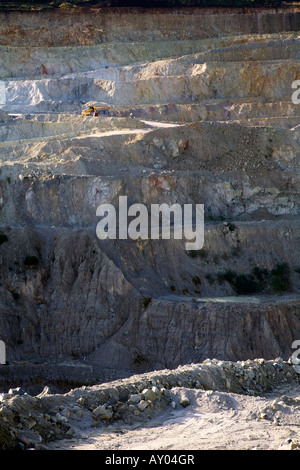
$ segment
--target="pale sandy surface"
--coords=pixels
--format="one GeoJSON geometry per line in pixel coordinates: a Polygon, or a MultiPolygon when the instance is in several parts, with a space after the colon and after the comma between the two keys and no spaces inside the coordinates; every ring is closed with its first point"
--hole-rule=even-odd
{"type": "Polygon", "coordinates": [[[174,410],[171,404],[169,410],[160,414],[143,424],[122,425],[118,422],[103,429],[88,429],[79,436],[69,440],[61,441],[48,445],[48,449],[93,450],[269,450],[286,449],[289,438],[293,443],[300,440],[300,407],[297,396],[300,400],[300,386],[289,386],[281,387],[262,397],[244,396],[231,393],[181,389],[177,388],[172,390],[173,400],[177,404],[174,410]],[[190,405],[184,408],[179,404],[180,398],[184,393],[190,400],[190,405]],[[295,398],[292,404],[287,404],[282,396],[295,398]]]}

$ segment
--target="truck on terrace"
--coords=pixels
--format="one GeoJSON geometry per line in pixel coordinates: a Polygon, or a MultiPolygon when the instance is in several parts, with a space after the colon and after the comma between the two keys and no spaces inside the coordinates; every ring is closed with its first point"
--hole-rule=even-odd
{"type": "Polygon", "coordinates": [[[90,102],[85,105],[83,110],[81,114],[85,116],[95,116],[104,115],[109,116],[110,114],[110,107],[111,106],[106,103],[98,103],[90,102]]]}

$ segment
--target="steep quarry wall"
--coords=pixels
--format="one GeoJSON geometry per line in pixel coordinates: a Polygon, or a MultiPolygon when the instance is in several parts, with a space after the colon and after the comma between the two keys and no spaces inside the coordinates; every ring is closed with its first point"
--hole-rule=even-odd
{"type": "Polygon", "coordinates": [[[0,12],[5,21],[1,22],[1,44],[11,46],[33,46],[48,46],[78,45],[82,46],[112,42],[142,40],[148,41],[165,40],[178,40],[247,34],[264,34],[288,31],[297,31],[299,24],[299,12],[297,8],[285,9],[237,8],[194,8],[150,9],[146,10],[141,8],[96,8],[89,9],[78,9],[35,12],[0,12]]]}
{"type": "Polygon", "coordinates": [[[77,9],[68,11],[0,13],[0,78],[4,82],[6,102],[1,105],[0,140],[0,339],[6,342],[8,366],[0,366],[0,385],[6,383],[15,364],[18,378],[23,360],[42,369],[45,362],[53,372],[59,363],[81,367],[77,381],[92,382],[158,368],[171,368],[212,357],[224,360],[288,357],[292,354],[292,343],[300,337],[299,164],[299,125],[300,105],[292,102],[292,83],[300,78],[299,57],[299,8],[280,9],[173,9],[169,10],[113,9],[77,9]],[[103,202],[118,205],[120,195],[127,195],[130,204],[140,201],[149,209],[154,203],[205,204],[205,242],[202,250],[188,253],[183,240],[99,240],[96,236],[96,207],[103,202]],[[80,116],[83,104],[90,101],[105,101],[111,105],[109,116],[80,116]]]}

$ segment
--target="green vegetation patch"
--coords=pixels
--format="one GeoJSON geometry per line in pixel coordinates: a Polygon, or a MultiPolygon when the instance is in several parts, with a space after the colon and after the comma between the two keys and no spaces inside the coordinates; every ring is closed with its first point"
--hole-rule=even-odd
{"type": "Polygon", "coordinates": [[[26,256],[24,260],[24,265],[29,268],[36,268],[39,264],[39,258],[36,256],[26,256]]]}
{"type": "Polygon", "coordinates": [[[289,266],[285,263],[281,263],[283,264],[278,264],[276,268],[274,268],[271,272],[271,283],[274,290],[276,292],[280,294],[289,291],[291,287],[290,282],[290,271],[289,266]]]}
{"type": "Polygon", "coordinates": [[[238,295],[248,295],[271,291],[278,294],[282,294],[291,290],[290,273],[290,269],[287,263],[277,264],[271,271],[257,267],[256,267],[249,273],[244,273],[240,274],[228,269],[224,272],[218,272],[216,278],[210,273],[205,276],[209,283],[213,285],[213,280],[217,280],[219,283],[228,282],[238,295]]]}
{"type": "Polygon", "coordinates": [[[0,232],[0,245],[1,245],[9,240],[8,239],[8,238],[6,234],[0,232]]]}
{"type": "Polygon", "coordinates": [[[152,302],[152,298],[150,297],[144,297],[142,302],[144,309],[147,309],[151,302],[152,302]]]}

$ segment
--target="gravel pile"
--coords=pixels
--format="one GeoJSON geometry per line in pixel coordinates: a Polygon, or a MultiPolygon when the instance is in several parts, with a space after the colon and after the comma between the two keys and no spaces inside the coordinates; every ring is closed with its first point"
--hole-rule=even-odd
{"type": "MultiPolygon", "coordinates": [[[[206,359],[203,363],[181,366],[174,370],[155,371],[99,385],[74,389],[64,395],[52,394],[47,386],[42,393],[32,397],[20,388],[11,389],[6,393],[0,394],[0,449],[31,448],[43,449],[43,444],[52,441],[75,436],[80,430],[92,427],[102,427],[119,420],[129,424],[135,421],[147,421],[157,413],[174,406],[170,391],[176,387],[220,391],[257,396],[269,391],[280,384],[293,383],[299,384],[300,368],[291,361],[278,359],[269,361],[261,359],[233,362],[206,359]]],[[[184,407],[189,406],[189,399],[182,398],[180,405],[184,407]]]]}

